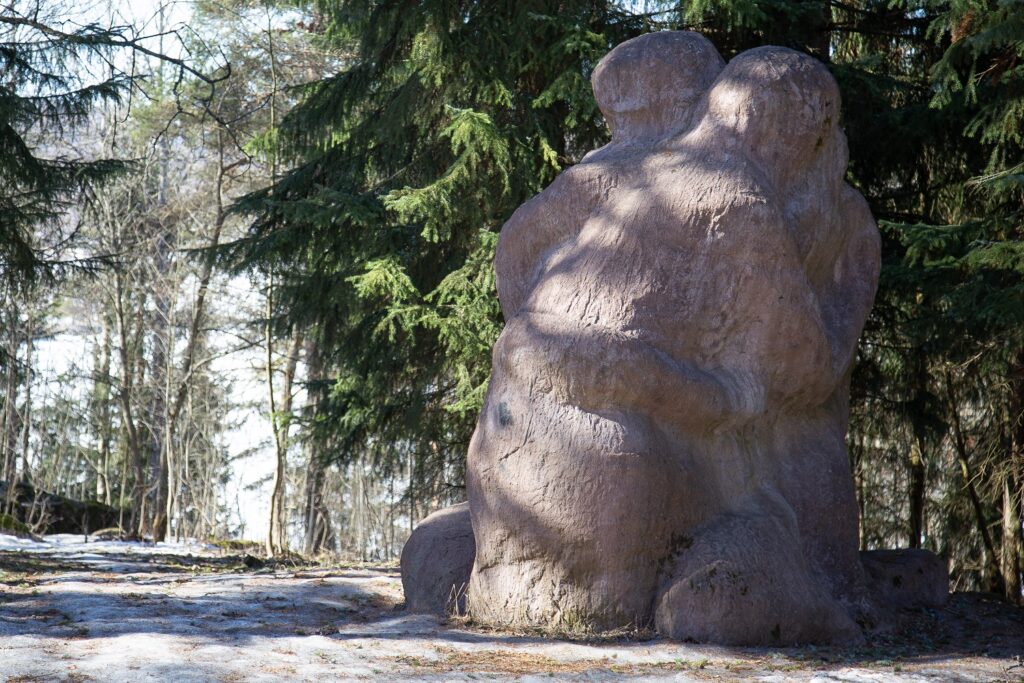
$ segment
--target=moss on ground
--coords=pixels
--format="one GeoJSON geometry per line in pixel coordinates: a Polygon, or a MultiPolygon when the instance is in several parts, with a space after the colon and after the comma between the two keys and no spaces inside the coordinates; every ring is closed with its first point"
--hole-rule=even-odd
{"type": "Polygon", "coordinates": [[[250,553],[256,554],[262,552],[264,547],[262,543],[255,541],[246,540],[224,539],[211,538],[206,541],[211,545],[213,545],[221,550],[233,552],[250,553]]]}
{"type": "Polygon", "coordinates": [[[31,529],[25,524],[19,521],[13,516],[9,514],[0,514],[0,533],[6,533],[24,537],[33,537],[31,529]]]}

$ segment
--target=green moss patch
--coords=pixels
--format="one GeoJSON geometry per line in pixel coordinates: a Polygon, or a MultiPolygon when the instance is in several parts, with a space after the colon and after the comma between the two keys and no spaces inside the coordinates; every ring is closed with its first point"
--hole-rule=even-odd
{"type": "Polygon", "coordinates": [[[11,515],[7,514],[0,514],[0,533],[4,533],[24,538],[34,538],[30,527],[19,521],[11,515]]]}

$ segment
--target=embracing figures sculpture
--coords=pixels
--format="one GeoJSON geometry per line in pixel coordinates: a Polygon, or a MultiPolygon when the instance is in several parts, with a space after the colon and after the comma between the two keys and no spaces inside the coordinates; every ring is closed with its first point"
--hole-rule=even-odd
{"type": "MultiPolygon", "coordinates": [[[[494,348],[492,380],[468,454],[467,502],[421,523],[403,553],[402,569],[409,607],[437,611],[454,595],[478,622],[504,626],[611,628],[652,624],[665,636],[723,643],[850,642],[862,634],[855,620],[870,609],[869,580],[894,561],[903,570],[908,558],[868,558],[868,573],[858,550],[857,507],[846,451],[849,375],[858,339],[874,296],[879,270],[879,235],[864,198],[844,181],[848,153],[839,122],[839,90],[825,66],[805,55],[776,46],[745,51],[726,65],[708,40],[692,32],[661,32],[629,40],[608,53],[593,73],[594,94],[612,132],[612,141],[560,175],[546,190],[519,208],[501,231],[495,264],[506,326],[494,348]]],[[[944,570],[934,557],[910,557],[915,574],[892,600],[935,602],[945,596],[944,570]]]]}

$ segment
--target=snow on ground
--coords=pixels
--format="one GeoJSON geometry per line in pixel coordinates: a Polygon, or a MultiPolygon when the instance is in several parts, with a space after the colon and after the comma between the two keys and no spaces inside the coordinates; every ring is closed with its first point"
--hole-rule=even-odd
{"type": "Polygon", "coordinates": [[[85,539],[82,535],[68,534],[56,534],[43,537],[37,540],[0,534],[0,551],[17,551],[43,553],[56,553],[68,557],[75,557],[85,554],[91,555],[100,554],[156,555],[165,554],[208,554],[212,551],[216,551],[217,547],[209,544],[192,541],[184,542],[157,543],[126,541],[85,539]]]}
{"type": "Polygon", "coordinates": [[[201,544],[85,543],[81,537],[57,536],[38,542],[0,535],[0,681],[189,681],[462,680],[582,680],[693,681],[724,680],[845,682],[1024,680],[1024,671],[1013,658],[1012,645],[1017,637],[1024,654],[1024,620],[1002,608],[979,616],[978,606],[965,603],[958,621],[974,619],[991,630],[980,645],[957,642],[844,651],[809,648],[783,650],[721,648],[659,641],[611,641],[588,643],[495,633],[452,626],[434,618],[401,612],[401,585],[395,568],[369,566],[247,569],[238,558],[201,544]]]}

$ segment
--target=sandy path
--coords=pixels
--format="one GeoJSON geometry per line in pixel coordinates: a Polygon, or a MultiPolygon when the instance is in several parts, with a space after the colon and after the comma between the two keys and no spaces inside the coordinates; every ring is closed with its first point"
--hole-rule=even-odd
{"type": "Polygon", "coordinates": [[[930,626],[915,638],[897,634],[860,651],[732,649],[655,641],[583,643],[489,633],[447,626],[436,619],[402,613],[400,580],[393,568],[368,567],[298,570],[248,570],[239,560],[199,546],[168,545],[152,546],[114,542],[83,544],[79,538],[51,537],[43,544],[0,536],[0,681],[174,681],[483,680],[592,680],[925,681],[1024,681],[1024,670],[1014,656],[1024,653],[1023,611],[957,597],[947,610],[921,616],[930,626]]]}

